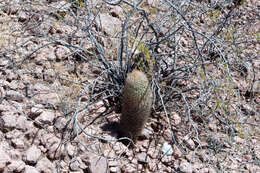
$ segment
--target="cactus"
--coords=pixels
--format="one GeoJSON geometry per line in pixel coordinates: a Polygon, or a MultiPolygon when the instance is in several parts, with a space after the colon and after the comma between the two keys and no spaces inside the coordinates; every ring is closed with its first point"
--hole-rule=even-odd
{"type": "Polygon", "coordinates": [[[138,136],[140,136],[142,132],[144,125],[146,122],[151,112],[152,100],[152,92],[147,77],[143,72],[136,70],[132,71],[134,72],[129,73],[126,79],[124,88],[123,92],[122,109],[122,113],[120,121],[120,136],[125,137],[127,137],[133,140],[133,142],[136,142],[138,136]]]}

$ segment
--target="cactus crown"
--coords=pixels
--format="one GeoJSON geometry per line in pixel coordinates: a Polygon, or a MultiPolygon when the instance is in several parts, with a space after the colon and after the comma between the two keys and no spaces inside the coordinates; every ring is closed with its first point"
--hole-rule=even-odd
{"type": "Polygon", "coordinates": [[[130,90],[132,95],[138,97],[142,96],[147,90],[149,86],[149,82],[145,74],[137,70],[132,71],[127,77],[125,84],[126,89],[124,90],[130,90]]]}

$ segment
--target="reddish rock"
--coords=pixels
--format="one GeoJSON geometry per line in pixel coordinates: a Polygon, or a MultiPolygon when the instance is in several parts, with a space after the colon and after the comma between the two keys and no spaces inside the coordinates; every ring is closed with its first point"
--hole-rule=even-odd
{"type": "Polygon", "coordinates": [[[162,163],[166,166],[171,166],[172,163],[174,159],[173,156],[165,156],[167,155],[163,156],[161,162],[162,160],[162,163]]]}
{"type": "Polygon", "coordinates": [[[126,151],[126,154],[131,153],[130,150],[129,152],[127,146],[121,143],[122,142],[118,142],[113,145],[113,149],[116,154],[122,154],[122,151],[126,151]]]}
{"type": "Polygon", "coordinates": [[[160,150],[156,149],[155,147],[151,147],[151,149],[150,147],[147,154],[153,159],[156,159],[158,156],[160,150]]]}
{"type": "Polygon", "coordinates": [[[252,155],[246,154],[248,155],[244,155],[244,159],[247,161],[251,161],[252,159],[252,155]]]}
{"type": "Polygon", "coordinates": [[[186,160],[193,163],[194,156],[194,152],[190,151],[187,155],[185,155],[186,160]]]}

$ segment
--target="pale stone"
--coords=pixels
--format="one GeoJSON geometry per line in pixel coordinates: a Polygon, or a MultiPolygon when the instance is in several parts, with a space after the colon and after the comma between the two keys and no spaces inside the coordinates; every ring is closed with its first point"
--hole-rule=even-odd
{"type": "Polygon", "coordinates": [[[137,159],[139,163],[149,163],[150,162],[150,158],[146,153],[142,152],[142,153],[137,154],[137,159]]]}
{"type": "Polygon", "coordinates": [[[32,164],[35,164],[40,157],[41,155],[41,150],[37,147],[34,145],[32,146],[26,151],[25,156],[25,161],[32,164]]]}
{"type": "Polygon", "coordinates": [[[37,162],[36,167],[37,170],[42,173],[52,173],[56,172],[56,170],[55,166],[50,160],[45,157],[46,158],[43,158],[37,162]]]}
{"type": "Polygon", "coordinates": [[[27,166],[26,164],[24,173],[40,173],[36,168],[28,165],[27,166]]]}
{"type": "Polygon", "coordinates": [[[7,99],[19,102],[22,102],[24,98],[25,97],[21,94],[20,93],[20,92],[12,90],[8,90],[10,91],[6,91],[6,97],[7,99]]]}
{"type": "Polygon", "coordinates": [[[54,112],[48,111],[43,111],[36,119],[36,121],[40,122],[42,124],[51,124],[53,121],[55,117],[55,116],[54,112]]]}
{"type": "Polygon", "coordinates": [[[11,141],[15,148],[18,149],[24,149],[25,148],[24,141],[22,139],[18,138],[16,139],[12,139],[11,141]]]}
{"type": "Polygon", "coordinates": [[[121,26],[121,21],[117,18],[111,16],[107,14],[100,14],[100,18],[97,18],[96,22],[97,22],[99,27],[103,29],[103,31],[105,31],[108,35],[112,36],[118,32],[118,28],[122,27],[121,26]]]}
{"type": "Polygon", "coordinates": [[[25,163],[24,162],[20,160],[16,161],[17,160],[13,160],[10,162],[12,163],[7,166],[7,171],[10,172],[22,172],[25,168],[25,163]]]}
{"type": "Polygon", "coordinates": [[[180,163],[179,168],[181,172],[190,173],[192,173],[192,168],[191,164],[186,161],[187,160],[182,159],[180,163]]]}
{"type": "Polygon", "coordinates": [[[7,164],[10,163],[11,160],[9,156],[5,150],[1,147],[0,148],[0,172],[4,170],[7,164]]]}

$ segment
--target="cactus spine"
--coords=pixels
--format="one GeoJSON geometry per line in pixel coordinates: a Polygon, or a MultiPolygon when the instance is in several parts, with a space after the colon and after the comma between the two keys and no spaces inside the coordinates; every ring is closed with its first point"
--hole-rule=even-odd
{"type": "Polygon", "coordinates": [[[122,137],[127,137],[131,139],[135,142],[136,142],[138,136],[140,136],[142,132],[144,125],[149,117],[151,112],[152,100],[152,92],[147,77],[143,72],[136,70],[132,71],[134,72],[129,73],[126,79],[124,88],[123,92],[122,109],[122,113],[120,121],[120,132],[122,137]]]}

